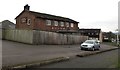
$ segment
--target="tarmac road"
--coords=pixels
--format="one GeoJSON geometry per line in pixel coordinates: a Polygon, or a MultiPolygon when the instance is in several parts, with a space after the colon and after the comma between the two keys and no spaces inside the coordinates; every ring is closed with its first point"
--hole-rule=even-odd
{"type": "MultiPolygon", "coordinates": [[[[89,56],[85,57],[76,57],[68,61],[64,62],[57,63],[53,64],[40,67],[34,67],[37,68],[115,68],[117,66],[118,62],[118,49],[116,50],[114,50],[102,53],[89,56]]],[[[120,52],[120,49],[119,50],[120,52]]]]}
{"type": "MultiPolygon", "coordinates": [[[[32,45],[26,44],[15,42],[4,40],[2,40],[2,66],[9,66],[19,64],[27,63],[37,61],[49,59],[59,57],[70,56],[74,56],[79,53],[89,52],[93,52],[91,51],[83,51],[79,49],[80,45],[32,45]]],[[[101,49],[99,50],[103,50],[108,49],[113,47],[114,46],[110,46],[102,44],[101,45],[101,49]]]]}

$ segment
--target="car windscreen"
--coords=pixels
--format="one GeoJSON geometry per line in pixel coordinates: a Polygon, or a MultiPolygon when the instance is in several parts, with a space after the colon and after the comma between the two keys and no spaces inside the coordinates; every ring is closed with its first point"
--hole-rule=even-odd
{"type": "Polygon", "coordinates": [[[85,41],[85,43],[92,44],[93,44],[93,41],[85,41]]]}

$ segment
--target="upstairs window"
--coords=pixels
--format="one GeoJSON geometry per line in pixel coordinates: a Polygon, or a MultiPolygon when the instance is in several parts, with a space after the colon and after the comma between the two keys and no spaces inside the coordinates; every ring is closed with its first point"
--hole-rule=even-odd
{"type": "Polygon", "coordinates": [[[58,21],[54,21],[54,26],[58,26],[58,21]]]}
{"type": "Polygon", "coordinates": [[[24,17],[25,18],[21,18],[21,21],[22,23],[26,23],[27,21],[28,20],[24,17]]]}
{"type": "Polygon", "coordinates": [[[67,21],[66,23],[66,27],[69,27],[69,23],[67,21]]]}
{"type": "Polygon", "coordinates": [[[31,24],[31,20],[29,19],[27,19],[27,25],[30,25],[31,24]]]}
{"type": "Polygon", "coordinates": [[[46,25],[50,26],[51,24],[51,20],[46,20],[46,25]]]}
{"type": "Polygon", "coordinates": [[[75,24],[71,23],[71,27],[74,27],[74,25],[75,24]]]}
{"type": "Polygon", "coordinates": [[[60,22],[60,26],[63,27],[64,26],[64,22],[60,22]]]}

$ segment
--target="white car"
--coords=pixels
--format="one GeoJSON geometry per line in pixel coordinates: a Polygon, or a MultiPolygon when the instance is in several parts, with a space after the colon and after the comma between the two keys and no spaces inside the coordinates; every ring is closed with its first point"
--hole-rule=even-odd
{"type": "Polygon", "coordinates": [[[86,40],[85,42],[81,44],[80,48],[82,49],[80,50],[87,50],[85,49],[89,50],[93,50],[92,51],[101,49],[100,48],[100,43],[96,40],[86,40]]]}

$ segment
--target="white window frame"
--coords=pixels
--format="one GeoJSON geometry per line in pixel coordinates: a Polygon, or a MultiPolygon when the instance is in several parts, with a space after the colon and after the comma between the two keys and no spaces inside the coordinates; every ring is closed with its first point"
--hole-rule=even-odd
{"type": "Polygon", "coordinates": [[[66,27],[69,27],[70,26],[69,22],[66,22],[66,27]]]}
{"type": "Polygon", "coordinates": [[[64,26],[64,22],[60,22],[60,26],[63,27],[64,26]]]}
{"type": "Polygon", "coordinates": [[[58,26],[58,21],[54,21],[54,26],[58,26]]]}
{"type": "Polygon", "coordinates": [[[46,25],[50,26],[51,24],[51,20],[46,20],[46,25]]]}
{"type": "Polygon", "coordinates": [[[27,19],[27,25],[30,25],[31,23],[31,19],[27,19]]]}
{"type": "Polygon", "coordinates": [[[74,27],[74,25],[75,24],[71,23],[71,27],[74,27]]]}
{"type": "Polygon", "coordinates": [[[21,17],[21,21],[22,23],[26,23],[27,20],[24,16],[22,19],[21,17]]]}

